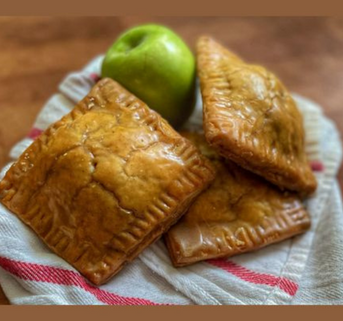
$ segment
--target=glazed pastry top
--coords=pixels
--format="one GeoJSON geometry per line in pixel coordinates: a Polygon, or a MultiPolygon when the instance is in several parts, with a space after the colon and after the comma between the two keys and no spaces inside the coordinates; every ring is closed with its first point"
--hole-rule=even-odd
{"type": "Polygon", "coordinates": [[[207,37],[202,37],[198,42],[197,48],[198,54],[198,69],[204,106],[204,129],[207,140],[218,152],[242,166],[264,177],[282,188],[298,191],[304,194],[311,194],[316,189],[316,181],[309,167],[304,150],[304,136],[303,119],[292,97],[277,77],[263,67],[246,63],[212,39],[207,37]]]}
{"type": "Polygon", "coordinates": [[[152,241],[183,213],[188,204],[213,178],[213,170],[209,163],[190,142],[173,130],[167,122],[117,83],[109,79],[102,79],[91,91],[69,114],[46,130],[23,154],[7,173],[0,185],[0,201],[35,230],[38,235],[57,253],[81,271],[94,283],[102,283],[118,269],[139,247],[152,241]]]}

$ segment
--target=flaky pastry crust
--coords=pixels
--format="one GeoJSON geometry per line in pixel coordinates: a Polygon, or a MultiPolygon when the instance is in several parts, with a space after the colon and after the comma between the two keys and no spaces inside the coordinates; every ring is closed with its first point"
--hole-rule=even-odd
{"type": "Polygon", "coordinates": [[[52,125],[26,150],[9,170],[0,184],[0,199],[3,204],[34,230],[39,237],[57,254],[70,263],[94,284],[103,284],[171,226],[185,211],[196,196],[207,186],[214,176],[214,171],[210,164],[189,141],[181,136],[164,120],[155,112],[113,80],[104,79],[97,83],[87,96],[67,115],[52,125]]]}

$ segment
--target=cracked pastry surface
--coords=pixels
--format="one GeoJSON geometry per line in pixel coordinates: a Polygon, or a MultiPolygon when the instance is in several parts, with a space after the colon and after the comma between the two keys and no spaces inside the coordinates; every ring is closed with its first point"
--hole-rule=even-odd
{"type": "Polygon", "coordinates": [[[208,145],[203,135],[195,133],[184,132],[183,135],[193,141],[203,154],[210,159],[217,172],[215,180],[206,191],[199,195],[183,217],[165,234],[165,240],[174,266],[185,266],[199,261],[216,258],[227,257],[257,249],[304,232],[310,227],[310,217],[297,194],[286,191],[282,191],[260,177],[239,167],[234,163],[221,157],[212,149],[208,145]]]}
{"type": "Polygon", "coordinates": [[[304,136],[303,119],[293,99],[279,79],[274,75],[261,66],[247,64],[214,40],[208,37],[201,37],[197,44],[197,65],[203,102],[204,129],[207,141],[222,155],[243,167],[260,175],[281,188],[296,191],[304,195],[312,194],[315,190],[317,183],[308,163],[304,149],[304,136]]]}
{"type": "Polygon", "coordinates": [[[191,202],[209,183],[214,177],[214,171],[210,164],[191,143],[173,130],[165,120],[113,80],[103,79],[95,85],[88,95],[67,115],[47,129],[21,156],[9,170],[0,184],[0,201],[35,231],[38,235],[52,250],[71,264],[94,284],[102,284],[121,269],[125,263],[132,260],[147,246],[155,240],[175,222],[185,211],[191,202]]]}

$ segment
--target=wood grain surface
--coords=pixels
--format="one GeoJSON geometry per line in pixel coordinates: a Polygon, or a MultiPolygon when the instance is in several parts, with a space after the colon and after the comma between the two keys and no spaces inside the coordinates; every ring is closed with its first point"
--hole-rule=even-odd
{"type": "MultiPolygon", "coordinates": [[[[8,161],[8,154],[11,147],[28,133],[41,107],[56,90],[57,86],[67,73],[79,69],[96,55],[105,52],[121,31],[131,26],[145,22],[159,22],[171,27],[182,36],[193,49],[197,37],[202,34],[212,35],[247,60],[264,65],[279,75],[289,89],[305,96],[321,104],[327,116],[334,120],[341,133],[343,132],[342,92],[343,84],[343,18],[242,18],[150,17],[29,17],[0,17],[0,168],[8,161]]],[[[8,304],[8,301],[0,289],[0,304],[8,304]]],[[[339,174],[340,185],[343,186],[343,169],[339,174]]]]}

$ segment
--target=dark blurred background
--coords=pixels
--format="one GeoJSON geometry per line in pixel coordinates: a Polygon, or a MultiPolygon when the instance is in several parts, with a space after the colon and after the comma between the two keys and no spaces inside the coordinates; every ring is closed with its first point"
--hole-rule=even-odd
{"type": "MultiPolygon", "coordinates": [[[[127,28],[144,22],[155,22],[167,25],[180,34],[193,49],[198,36],[204,34],[212,35],[224,44],[247,60],[261,64],[269,68],[279,76],[290,90],[306,96],[322,105],[327,115],[335,121],[342,134],[343,127],[343,18],[278,18],[184,17],[12,17],[0,17],[0,166],[5,164],[10,147],[27,134],[37,114],[44,103],[56,90],[57,86],[67,73],[80,68],[96,55],[104,53],[120,33],[127,28]]],[[[343,186],[343,170],[339,175],[341,187],[343,186]]],[[[0,295],[0,303],[5,301],[0,295]]]]}

